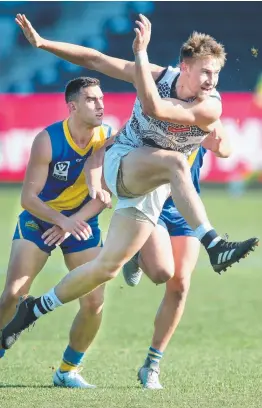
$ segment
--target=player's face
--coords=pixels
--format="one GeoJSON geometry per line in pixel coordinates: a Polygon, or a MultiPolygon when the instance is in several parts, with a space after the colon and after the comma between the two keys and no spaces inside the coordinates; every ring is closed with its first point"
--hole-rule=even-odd
{"type": "Polygon", "coordinates": [[[210,57],[201,58],[191,62],[187,64],[186,69],[188,81],[188,87],[192,94],[193,95],[201,98],[209,96],[213,90],[217,85],[221,68],[221,65],[219,60],[215,58],[210,56],[210,57]]]}
{"type": "Polygon", "coordinates": [[[79,97],[75,103],[75,115],[77,115],[78,119],[84,122],[87,126],[94,127],[99,126],[102,124],[104,112],[104,107],[103,98],[104,96],[100,87],[96,85],[95,86],[91,86],[83,88],[80,91],[79,97]]]}

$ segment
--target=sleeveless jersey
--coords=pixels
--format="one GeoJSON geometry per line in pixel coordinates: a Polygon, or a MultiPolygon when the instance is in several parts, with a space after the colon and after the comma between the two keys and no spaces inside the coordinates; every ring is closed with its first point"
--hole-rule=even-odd
{"type": "Polygon", "coordinates": [[[84,172],[84,164],[93,153],[102,147],[111,134],[111,127],[104,124],[94,129],[94,134],[87,146],[83,149],[77,146],[70,134],[68,126],[68,121],[64,120],[50,125],[46,129],[50,137],[52,149],[52,159],[49,165],[49,169],[47,179],[44,187],[38,197],[52,208],[67,215],[75,212],[92,199],[89,195],[88,188],[86,184],[84,172]]]}

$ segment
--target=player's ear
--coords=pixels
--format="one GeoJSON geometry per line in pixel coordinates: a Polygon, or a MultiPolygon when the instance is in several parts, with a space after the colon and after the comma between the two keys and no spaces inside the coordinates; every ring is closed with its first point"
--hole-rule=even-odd
{"type": "Polygon", "coordinates": [[[188,71],[188,67],[186,63],[183,61],[180,63],[180,68],[181,72],[187,72],[188,71]]]}
{"type": "Polygon", "coordinates": [[[72,101],[67,103],[68,107],[70,113],[75,111],[76,109],[75,103],[72,101]]]}

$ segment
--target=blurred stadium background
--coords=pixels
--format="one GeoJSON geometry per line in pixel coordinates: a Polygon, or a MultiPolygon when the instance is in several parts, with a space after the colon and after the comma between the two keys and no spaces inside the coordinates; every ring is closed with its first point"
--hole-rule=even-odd
{"type": "MultiPolygon", "coordinates": [[[[222,232],[229,232],[233,240],[261,234],[262,228],[262,175],[262,53],[261,2],[167,2],[163,1],[111,2],[59,2],[11,1],[0,3],[0,214],[1,235],[0,256],[0,284],[2,289],[10,250],[13,231],[20,208],[20,191],[33,137],[45,126],[68,115],[62,94],[66,82],[76,76],[87,75],[99,77],[105,94],[106,122],[120,127],[130,114],[135,94],[130,84],[111,79],[60,60],[56,57],[41,50],[32,49],[13,20],[17,13],[25,13],[42,36],[51,39],[75,43],[98,49],[107,54],[126,59],[133,59],[132,48],[134,20],[139,12],[146,14],[152,22],[152,38],[149,50],[150,61],[163,66],[176,64],[181,44],[193,30],[209,33],[224,44],[229,57],[221,76],[219,86],[223,101],[223,119],[235,150],[229,159],[223,160],[207,155],[202,173],[203,198],[213,223],[222,232]]],[[[146,279],[134,290],[125,287],[121,276],[108,285],[103,327],[87,359],[85,376],[100,387],[91,393],[67,392],[50,388],[53,367],[57,365],[64,347],[67,343],[67,333],[77,304],[70,305],[38,323],[38,329],[25,336],[0,364],[0,385],[1,407],[43,406],[48,407],[82,407],[85,402],[91,407],[141,407],[149,404],[153,407],[261,407],[262,352],[261,297],[261,248],[253,255],[220,279],[210,270],[205,254],[201,255],[194,278],[185,316],[166,353],[162,366],[165,391],[159,394],[142,394],[136,383],[136,370],[142,362],[151,339],[153,320],[164,289],[153,285],[146,279]]],[[[65,271],[61,256],[58,250],[52,257],[32,289],[33,294],[38,294],[55,284],[65,271]]],[[[102,214],[102,223],[106,232],[111,213],[107,211],[102,214]]]]}

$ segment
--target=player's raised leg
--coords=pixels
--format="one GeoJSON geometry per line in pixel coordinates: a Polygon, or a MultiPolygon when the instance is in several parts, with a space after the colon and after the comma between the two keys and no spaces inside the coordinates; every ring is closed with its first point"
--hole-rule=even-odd
{"type": "MultiPolygon", "coordinates": [[[[135,149],[122,158],[121,174],[121,182],[118,186],[119,195],[127,196],[127,192],[134,196],[142,195],[157,188],[160,185],[170,182],[172,195],[178,210],[194,231],[196,235],[208,252],[211,264],[214,270],[219,273],[244,257],[258,244],[258,238],[252,238],[242,242],[228,242],[222,239],[216,232],[209,222],[205,209],[201,199],[196,191],[191,178],[190,169],[186,159],[183,155],[177,152],[167,151],[160,149],[155,149],[144,147],[143,148],[135,149]]],[[[109,157],[113,155],[114,146],[107,154],[109,157]]]]}
{"type": "Polygon", "coordinates": [[[94,260],[76,268],[64,278],[60,282],[56,287],[41,297],[34,300],[33,302],[25,300],[18,307],[17,312],[13,320],[2,330],[1,337],[1,341],[3,348],[9,348],[16,342],[17,334],[32,324],[39,317],[70,301],[81,297],[107,281],[115,277],[121,268],[143,245],[150,235],[154,227],[152,223],[137,210],[128,208],[120,213],[116,212],[112,218],[108,235],[103,249],[98,256],[94,260]],[[138,219],[133,218],[133,210],[138,213],[138,219]],[[130,209],[132,213],[129,218],[130,209]]]}

